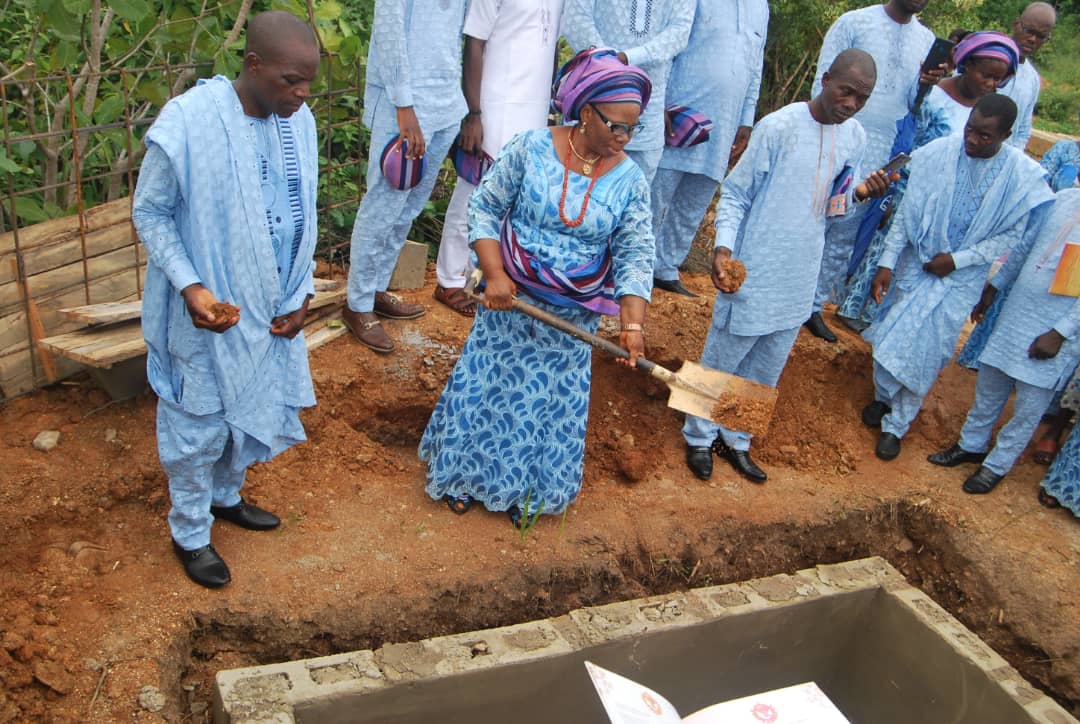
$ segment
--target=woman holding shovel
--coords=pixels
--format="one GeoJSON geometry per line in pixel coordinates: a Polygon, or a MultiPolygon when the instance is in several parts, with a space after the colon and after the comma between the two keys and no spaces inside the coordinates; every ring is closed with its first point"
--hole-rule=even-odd
{"type": "Polygon", "coordinates": [[[553,90],[553,104],[567,125],[517,134],[505,147],[470,199],[468,235],[486,281],[484,298],[459,359],[429,421],[419,447],[420,458],[428,463],[428,495],[445,501],[455,513],[465,513],[476,500],[492,511],[507,511],[515,527],[529,527],[540,513],[559,514],[575,499],[581,486],[591,373],[591,346],[510,309],[515,295],[522,294],[538,307],[593,333],[602,314],[618,315],[622,324],[620,344],[629,351],[629,366],[644,353],[643,319],[651,291],[654,253],[648,186],[642,173],[622,148],[639,129],[638,117],[649,101],[651,85],[645,72],[621,62],[613,50],[595,48],[578,54],[561,69],[553,90]]]}

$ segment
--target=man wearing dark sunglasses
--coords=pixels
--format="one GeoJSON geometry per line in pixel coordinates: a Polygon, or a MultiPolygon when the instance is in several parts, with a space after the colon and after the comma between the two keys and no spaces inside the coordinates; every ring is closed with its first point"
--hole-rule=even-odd
{"type": "Polygon", "coordinates": [[[1032,132],[1032,119],[1041,88],[1041,79],[1030,58],[1050,39],[1058,17],[1053,6],[1045,2],[1033,2],[1027,6],[1021,15],[1014,21],[1012,37],[1021,51],[1021,62],[1016,74],[999,92],[1013,99],[1020,111],[1009,143],[1022,150],[1026,148],[1032,132]]]}

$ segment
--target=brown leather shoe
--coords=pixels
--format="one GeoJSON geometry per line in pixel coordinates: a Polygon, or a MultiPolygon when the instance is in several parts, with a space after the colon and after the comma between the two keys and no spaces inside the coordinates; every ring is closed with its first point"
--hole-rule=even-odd
{"type": "Polygon", "coordinates": [[[355,312],[346,306],[342,311],[342,318],[345,325],[360,343],[379,353],[388,353],[393,351],[395,346],[393,342],[382,327],[381,322],[373,312],[355,312]]]}
{"type": "Polygon", "coordinates": [[[403,320],[418,318],[424,315],[426,310],[422,305],[408,302],[397,295],[387,292],[376,292],[374,296],[374,313],[387,318],[403,320]]]}

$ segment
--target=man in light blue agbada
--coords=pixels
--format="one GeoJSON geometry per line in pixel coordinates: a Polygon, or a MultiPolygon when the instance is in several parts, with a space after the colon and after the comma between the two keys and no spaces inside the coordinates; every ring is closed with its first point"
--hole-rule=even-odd
{"type": "Polygon", "coordinates": [[[412,319],[424,315],[425,308],[386,291],[411,225],[430,197],[441,165],[468,110],[461,87],[462,35],[467,0],[441,0],[432,3],[415,0],[377,0],[367,64],[363,123],[372,131],[365,192],[357,212],[351,238],[347,304],[342,317],[358,341],[378,353],[390,353],[396,345],[381,325],[380,317],[391,319],[412,319]],[[391,186],[382,173],[379,160],[385,146],[396,139],[405,142],[405,153],[415,164],[423,160],[423,173],[416,185],[402,189],[391,186]]]}
{"type": "Polygon", "coordinates": [[[172,507],[168,516],[174,550],[192,580],[210,588],[230,581],[229,569],[210,544],[211,525],[216,517],[255,531],[275,528],[279,518],[247,502],[239,494],[248,467],[255,462],[266,461],[305,438],[298,411],[315,403],[302,327],[313,289],[318,151],[314,120],[304,101],[319,67],[319,48],[312,29],[287,12],[260,13],[249,21],[242,72],[233,83],[218,75],[168,102],[146,135],[147,150],[134,196],[133,222],[150,255],[142,311],[150,383],[159,398],[157,421],[158,455],[168,477],[172,507]]]}
{"type": "MultiPolygon", "coordinates": [[[[928,4],[929,0],[890,0],[885,3],[847,12],[832,25],[826,34],[819,56],[813,96],[821,91],[820,78],[837,54],[848,48],[858,48],[870,53],[878,66],[878,81],[872,96],[857,118],[868,134],[863,160],[865,168],[881,168],[887,163],[897,132],[897,122],[908,114],[915,100],[921,78],[928,83],[936,82],[942,71],[922,77],[919,71],[934,40],[934,34],[920,22],[917,16],[928,4]]],[[[821,317],[822,306],[831,299],[835,301],[844,284],[851,255],[858,230],[868,206],[829,222],[820,274],[811,314],[806,326],[812,334],[829,342],[836,342],[836,337],[821,317]]]]}
{"type": "Polygon", "coordinates": [[[964,133],[940,138],[914,151],[906,196],[893,222],[872,286],[873,297],[882,307],[877,320],[863,335],[873,346],[875,398],[862,412],[863,423],[882,430],[874,453],[885,461],[897,457],[903,439],[941,369],[952,359],[963,323],[976,302],[992,262],[1018,245],[1032,211],[1053,198],[1040,165],[1006,142],[1016,117],[1016,104],[1004,95],[991,94],[981,98],[972,111],[964,133]]]}
{"type": "Polygon", "coordinates": [[[929,456],[929,462],[950,468],[964,463],[982,463],[963,483],[963,491],[973,494],[989,494],[1012,468],[1030,440],[1056,391],[1067,382],[1080,359],[1080,298],[1050,291],[1066,247],[1080,245],[1080,189],[1067,189],[1059,193],[1052,204],[1040,208],[1034,215],[1021,245],[1011,252],[1006,263],[985,287],[971,317],[979,323],[1000,289],[1010,290],[979,361],[975,398],[956,444],[929,456]],[[994,427],[1014,390],[1016,394],[1011,418],[1004,424],[990,450],[994,427]]]}
{"type": "Polygon", "coordinates": [[[699,0],[687,48],[676,57],[668,80],[666,104],[686,106],[702,113],[715,123],[707,142],[688,147],[665,146],[652,187],[653,226],[657,244],[654,287],[687,295],[691,294],[680,282],[678,267],[686,257],[703,216],[730,164],[736,163],[746,148],[754,121],[760,87],[769,13],[768,0],[699,0]]]}
{"type": "Polygon", "coordinates": [[[1045,2],[1035,2],[1028,5],[1013,25],[1012,37],[1021,51],[1021,61],[1016,73],[999,92],[1012,98],[1019,108],[1018,117],[1009,142],[1021,151],[1026,149],[1033,131],[1033,117],[1041,90],[1041,78],[1031,58],[1050,38],[1057,22],[1057,13],[1053,6],[1045,2]]]}
{"type": "MultiPolygon", "coordinates": [[[[639,67],[647,73],[651,81],[653,98],[665,99],[668,78],[674,58],[686,47],[694,18],[695,0],[565,0],[561,32],[573,50],[577,52],[593,47],[613,48],[624,63],[639,67]]],[[[625,151],[640,167],[651,185],[664,148],[663,102],[648,104],[639,121],[645,129],[635,134],[625,151]]]]}
{"type": "MultiPolygon", "coordinates": [[[[736,291],[717,294],[701,364],[771,386],[776,386],[800,327],[808,315],[824,242],[826,213],[844,214],[853,203],[886,193],[889,181],[878,171],[856,186],[865,133],[853,116],[865,104],[875,85],[874,59],[861,50],[847,50],[836,58],[823,80],[824,90],[812,101],[791,104],[765,117],[756,127],[743,157],[725,180],[717,211],[713,282],[719,290],[727,287],[726,264],[733,258],[745,264],[746,280],[736,291]]],[[[688,466],[697,477],[708,480],[712,471],[712,451],[725,458],[739,473],[753,482],[764,483],[768,475],[749,457],[751,434],[688,414],[683,428],[688,466]]]]}

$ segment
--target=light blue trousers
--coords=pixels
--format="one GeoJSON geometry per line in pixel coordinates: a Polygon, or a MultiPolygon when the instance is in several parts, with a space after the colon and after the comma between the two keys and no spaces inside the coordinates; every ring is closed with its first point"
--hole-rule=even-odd
{"type": "Polygon", "coordinates": [[[718,186],[717,182],[705,175],[689,173],[660,167],[656,172],[651,191],[651,200],[653,219],[653,229],[656,241],[656,262],[654,268],[654,276],[659,279],[673,281],[679,278],[678,266],[686,259],[698,229],[718,186]]]}
{"type": "Polygon", "coordinates": [[[233,452],[232,433],[222,414],[192,415],[173,403],[159,399],[156,424],[159,458],[167,476],[172,507],[167,517],[174,541],[185,549],[192,550],[208,545],[213,518],[209,506],[231,506],[240,502],[240,491],[246,475],[246,467],[238,470],[232,468],[233,452]]]}
{"type": "Polygon", "coordinates": [[[860,204],[843,217],[828,224],[820,271],[813,304],[813,312],[820,312],[826,302],[838,302],[846,287],[847,269],[851,258],[858,229],[863,217],[870,207],[870,204],[860,204]]]}
{"type": "MultiPolygon", "coordinates": [[[[799,327],[783,330],[760,336],[745,336],[735,335],[717,326],[714,321],[708,333],[701,362],[705,366],[775,387],[780,377],[799,331],[799,327]]],[[[683,430],[684,439],[690,446],[710,446],[719,432],[726,445],[735,450],[749,451],[752,436],[748,432],[728,429],[708,419],[687,414],[683,430]]]]}
{"type": "Polygon", "coordinates": [[[392,188],[382,175],[379,159],[384,146],[400,132],[396,124],[378,118],[372,128],[366,181],[367,187],[358,209],[351,236],[350,265],[347,293],[348,308],[357,312],[373,311],[375,292],[385,291],[412,224],[428,200],[436,182],[440,168],[458,131],[457,125],[433,131],[423,128],[426,145],[424,174],[417,186],[403,191],[392,188]]]}
{"type": "Polygon", "coordinates": [[[1000,430],[993,447],[983,465],[1000,476],[1009,473],[1016,461],[1023,452],[1039,424],[1041,417],[1054,397],[1054,390],[1038,387],[1016,380],[997,368],[986,364],[980,364],[976,380],[975,401],[966,418],[959,441],[960,447],[966,451],[980,453],[989,450],[993,429],[1015,387],[1016,394],[1012,416],[1000,430]]]}
{"type": "Polygon", "coordinates": [[[901,439],[905,436],[921,408],[925,396],[904,386],[889,372],[875,361],[873,371],[873,377],[875,389],[875,399],[888,405],[892,410],[881,420],[881,430],[892,434],[901,439]]]}

